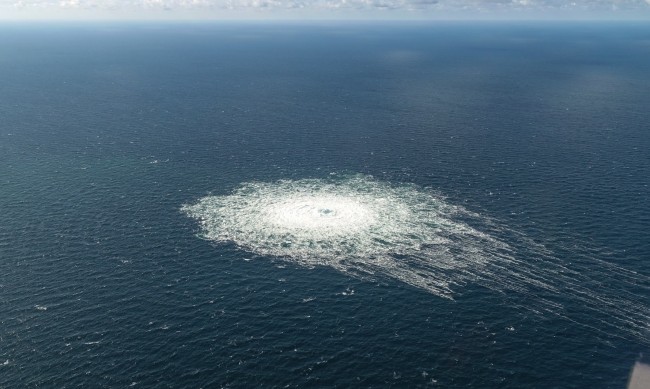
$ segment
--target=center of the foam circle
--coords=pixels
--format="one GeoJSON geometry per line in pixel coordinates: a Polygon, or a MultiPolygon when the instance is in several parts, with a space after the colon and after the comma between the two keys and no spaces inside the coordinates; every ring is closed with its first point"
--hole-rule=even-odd
{"type": "Polygon", "coordinates": [[[358,199],[342,196],[316,194],[312,196],[302,196],[296,197],[290,196],[280,201],[269,202],[262,212],[263,219],[273,225],[292,230],[292,233],[304,233],[308,231],[319,234],[326,233],[330,236],[344,234],[363,229],[371,225],[375,219],[374,212],[368,206],[358,199]]]}
{"type": "Polygon", "coordinates": [[[334,216],[336,215],[336,211],[332,209],[328,208],[323,208],[319,209],[319,214],[324,217],[329,217],[334,216]]]}

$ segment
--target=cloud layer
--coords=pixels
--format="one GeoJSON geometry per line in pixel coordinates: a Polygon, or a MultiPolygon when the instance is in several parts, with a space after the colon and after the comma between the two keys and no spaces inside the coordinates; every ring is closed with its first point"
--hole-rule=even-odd
{"type": "Polygon", "coordinates": [[[206,18],[226,18],[230,15],[257,15],[261,17],[272,15],[298,15],[327,18],[328,16],[341,15],[347,12],[359,16],[383,16],[390,19],[391,15],[412,16],[418,18],[435,17],[441,15],[532,15],[559,14],[612,16],[624,14],[633,14],[637,17],[650,18],[650,0],[578,0],[574,1],[562,0],[0,0],[0,15],[46,15],[50,13],[54,15],[103,15],[108,17],[112,14],[130,14],[144,17],[165,13],[170,16],[183,14],[206,18]]]}

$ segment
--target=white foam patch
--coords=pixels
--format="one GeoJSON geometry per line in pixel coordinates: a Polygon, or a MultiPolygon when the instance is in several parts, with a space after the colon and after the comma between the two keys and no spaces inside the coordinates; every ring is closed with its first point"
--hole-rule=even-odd
{"type": "MultiPolygon", "coordinates": [[[[647,340],[649,321],[648,309],[643,303],[628,299],[608,298],[589,286],[593,281],[580,268],[568,267],[541,246],[519,233],[459,206],[450,204],[440,194],[412,185],[394,185],[376,180],[369,176],[358,175],[326,179],[285,180],[269,183],[255,182],[245,183],[228,195],[204,197],[195,204],[183,206],[183,211],[200,221],[204,238],[217,242],[233,242],[244,250],[264,256],[271,256],[308,267],[327,266],[356,277],[375,279],[389,277],[445,298],[453,298],[454,292],[467,283],[475,283],[497,291],[523,293],[531,298],[529,310],[563,315],[560,301],[570,295],[588,309],[617,319],[607,324],[647,340]]],[[[600,266],[620,281],[636,285],[644,279],[637,274],[596,260],[584,266],[600,266]]]]}
{"type": "Polygon", "coordinates": [[[508,261],[508,245],[472,228],[456,219],[462,216],[471,218],[471,213],[459,207],[447,204],[441,197],[413,186],[394,186],[374,180],[366,176],[355,176],[336,180],[320,180],[310,179],[269,183],[244,183],[230,195],[205,197],[196,204],[183,207],[184,211],[202,222],[204,238],[221,242],[230,241],[251,252],[283,258],[307,266],[328,266],[343,272],[364,276],[385,275],[445,297],[450,297],[452,284],[464,281],[461,270],[469,268],[473,274],[496,256],[502,261],[508,261]],[[457,271],[457,277],[449,277],[448,271],[457,271]]]}

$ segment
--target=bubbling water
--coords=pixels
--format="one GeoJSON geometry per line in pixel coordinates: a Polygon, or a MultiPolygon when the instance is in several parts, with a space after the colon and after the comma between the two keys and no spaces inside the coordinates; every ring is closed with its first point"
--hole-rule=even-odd
{"type": "Polygon", "coordinates": [[[279,257],[307,266],[323,265],[363,277],[391,277],[441,296],[450,298],[452,284],[463,283],[492,260],[511,261],[510,246],[469,226],[466,221],[477,216],[461,207],[449,205],[442,196],[407,185],[390,185],[365,176],[353,176],[339,179],[321,180],[317,179],[285,180],[272,183],[244,183],[230,195],[205,197],[196,204],[185,206],[184,211],[201,221],[204,237],[217,242],[232,241],[244,249],[258,254],[279,257]]]}
{"type": "Polygon", "coordinates": [[[506,296],[524,297],[525,303],[514,303],[519,307],[536,313],[559,315],[577,323],[563,312],[563,302],[577,303],[586,313],[585,317],[600,317],[598,327],[592,327],[593,320],[577,324],[609,333],[625,333],[643,341],[648,341],[650,316],[647,304],[626,290],[638,290],[639,285],[650,285],[648,278],[601,260],[598,251],[592,252],[573,241],[570,247],[572,262],[567,263],[542,246],[507,226],[448,202],[442,195],[413,185],[394,185],[378,181],[368,176],[357,175],[323,179],[284,180],[270,183],[253,182],[242,184],[230,194],[219,196],[208,196],[182,208],[185,213],[201,222],[203,238],[219,243],[232,242],[244,250],[266,257],[271,256],[306,267],[327,266],[346,274],[365,279],[392,278],[442,297],[451,298],[466,284],[476,284],[506,296]],[[602,287],[601,279],[610,280],[613,286],[608,290],[602,287]]]}
{"type": "Polygon", "coordinates": [[[276,203],[272,206],[262,210],[266,214],[262,215],[271,223],[275,223],[279,228],[311,231],[311,233],[319,232],[323,234],[344,234],[370,226],[376,222],[375,212],[366,205],[354,199],[331,195],[325,196],[300,196],[276,203]]]}

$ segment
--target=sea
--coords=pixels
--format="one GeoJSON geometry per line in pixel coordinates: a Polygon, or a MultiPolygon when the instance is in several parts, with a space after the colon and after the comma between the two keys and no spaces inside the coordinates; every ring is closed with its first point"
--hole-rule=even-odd
{"type": "Polygon", "coordinates": [[[348,22],[175,22],[3,23],[0,27],[0,388],[625,388],[632,365],[650,351],[650,25],[633,22],[348,22]]]}

